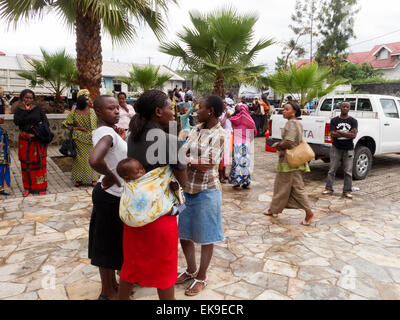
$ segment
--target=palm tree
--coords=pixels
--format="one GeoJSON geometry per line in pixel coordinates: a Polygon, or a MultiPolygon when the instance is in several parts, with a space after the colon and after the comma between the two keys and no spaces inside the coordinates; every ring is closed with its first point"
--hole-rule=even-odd
{"type": "Polygon", "coordinates": [[[62,112],[64,106],[61,97],[63,91],[75,83],[77,79],[77,69],[75,65],[75,60],[66,54],[64,50],[51,54],[42,49],[41,50],[43,57],[43,61],[35,59],[28,60],[28,63],[32,66],[32,70],[23,71],[18,73],[18,75],[29,80],[31,87],[35,87],[38,85],[43,85],[55,93],[55,99],[56,109],[62,112]]]}
{"type": "Polygon", "coordinates": [[[331,92],[339,85],[347,82],[347,80],[339,79],[326,86],[326,81],[330,75],[332,69],[328,68],[319,68],[318,64],[314,63],[298,68],[297,68],[295,64],[291,64],[287,70],[282,70],[268,78],[268,82],[273,89],[282,94],[300,95],[300,99],[299,101],[300,107],[304,107],[307,101],[309,101],[317,97],[321,97],[331,92]]]}
{"type": "Polygon", "coordinates": [[[165,83],[173,76],[171,75],[163,74],[159,74],[160,67],[155,67],[150,65],[141,67],[133,65],[133,71],[128,73],[131,75],[128,77],[120,77],[119,80],[129,86],[134,87],[139,87],[143,92],[151,89],[158,88],[162,88],[165,83]]]}
{"type": "Polygon", "coordinates": [[[163,42],[160,47],[160,51],[177,58],[183,63],[186,68],[201,75],[208,74],[213,76],[214,80],[214,86],[213,93],[223,98],[225,97],[224,80],[237,74],[243,72],[252,72],[261,66],[253,66],[254,59],[260,51],[274,43],[272,39],[264,39],[257,41],[255,45],[251,46],[254,36],[254,32],[253,28],[258,19],[257,15],[250,14],[246,15],[240,15],[232,8],[223,9],[204,15],[196,11],[190,12],[190,16],[194,29],[184,27],[184,32],[176,34],[183,43],[183,45],[178,42],[167,43],[163,42]]]}
{"type": "Polygon", "coordinates": [[[78,77],[78,83],[81,88],[85,88],[90,91],[92,100],[100,94],[102,63],[101,29],[111,36],[113,43],[126,44],[132,41],[136,35],[135,25],[130,20],[131,16],[138,22],[148,24],[159,40],[163,35],[165,26],[159,9],[167,12],[169,2],[176,3],[176,0],[72,0],[0,0],[0,17],[16,27],[19,21],[24,20],[28,21],[38,17],[42,18],[49,10],[53,10],[66,24],[71,30],[75,29],[77,38],[76,46],[78,77]]]}

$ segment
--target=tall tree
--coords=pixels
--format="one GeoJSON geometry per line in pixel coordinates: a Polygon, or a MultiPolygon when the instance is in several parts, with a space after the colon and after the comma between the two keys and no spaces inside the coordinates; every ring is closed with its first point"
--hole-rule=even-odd
{"type": "Polygon", "coordinates": [[[317,61],[333,68],[334,73],[338,73],[345,57],[345,55],[349,40],[355,37],[353,27],[354,29],[354,16],[359,10],[357,7],[357,0],[324,0],[321,6],[321,10],[318,16],[318,27],[321,38],[318,47],[316,58],[317,61]]]}
{"type": "Polygon", "coordinates": [[[64,49],[53,54],[49,53],[43,49],[41,49],[43,57],[43,61],[36,59],[27,60],[33,69],[24,71],[18,73],[18,75],[29,80],[32,88],[36,87],[37,85],[41,85],[54,92],[56,108],[61,114],[64,110],[64,105],[61,99],[61,96],[64,90],[74,84],[77,78],[77,71],[74,59],[67,55],[64,49]]]}
{"type": "Polygon", "coordinates": [[[254,26],[258,19],[258,16],[253,14],[242,15],[232,8],[226,8],[207,14],[202,14],[196,11],[190,12],[190,17],[194,28],[184,27],[183,33],[178,33],[178,37],[184,44],[177,42],[167,43],[165,42],[161,44],[160,51],[177,58],[190,70],[202,74],[209,74],[213,76],[214,80],[214,86],[213,93],[221,97],[225,98],[225,91],[224,82],[227,78],[242,72],[255,72],[264,66],[253,66],[254,60],[260,51],[274,43],[272,39],[262,39],[252,45],[254,37],[254,26]]]}
{"type": "Polygon", "coordinates": [[[17,27],[18,22],[22,20],[27,21],[37,18],[42,18],[49,10],[53,10],[71,29],[75,29],[77,40],[76,45],[78,77],[79,87],[89,89],[92,99],[96,98],[100,93],[102,65],[101,30],[109,34],[113,42],[119,44],[128,44],[136,37],[136,25],[130,21],[133,16],[135,22],[148,24],[158,38],[162,38],[165,25],[162,19],[161,11],[167,12],[169,2],[176,3],[176,0],[137,0],[133,1],[127,0],[0,0],[0,17],[17,27]]]}

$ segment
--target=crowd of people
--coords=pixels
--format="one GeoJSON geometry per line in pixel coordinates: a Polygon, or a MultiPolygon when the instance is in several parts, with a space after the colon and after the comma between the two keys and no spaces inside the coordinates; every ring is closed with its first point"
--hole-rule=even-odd
{"type": "MultiPolygon", "coordinates": [[[[73,160],[72,178],[76,186],[87,184],[94,186],[92,194],[93,208],[90,221],[88,254],[92,265],[99,267],[102,288],[99,300],[129,299],[134,289],[134,284],[157,288],[160,299],[175,299],[174,285],[191,281],[184,293],[189,296],[198,295],[207,285],[207,273],[213,254],[214,244],[225,240],[222,222],[222,183],[229,181],[235,190],[248,189],[251,183],[252,140],[261,133],[272,107],[266,98],[254,99],[250,108],[243,97],[237,104],[230,93],[225,99],[212,95],[198,102],[189,89],[181,95],[178,89],[166,93],[159,90],[147,90],[136,101],[134,107],[126,104],[126,93],[120,92],[116,98],[104,94],[92,101],[87,89],[79,90],[76,105],[62,124],[71,131],[76,147],[76,156],[73,160]],[[186,261],[186,270],[178,274],[178,245],[179,241],[186,261]],[[195,244],[201,245],[200,263],[196,263],[195,244]],[[179,125],[179,132],[170,132],[175,120],[179,125]],[[115,275],[120,272],[119,284],[115,275]],[[231,167],[228,177],[225,170],[231,167]]],[[[283,116],[287,121],[282,131],[282,141],[274,146],[280,151],[272,201],[265,215],[276,216],[286,208],[302,209],[306,213],[301,225],[309,226],[315,218],[304,188],[302,173],[310,170],[307,162],[291,168],[285,156],[285,151],[299,146],[303,140],[303,127],[297,119],[301,114],[301,109],[295,101],[291,100],[283,105],[283,116]]],[[[19,127],[18,152],[25,191],[23,197],[33,193],[46,194],[47,185],[46,172],[47,145],[43,128],[49,127],[48,119],[42,109],[34,104],[35,94],[31,89],[21,91],[19,104],[14,114],[14,123],[19,127]]],[[[340,116],[332,119],[331,130],[334,141],[331,153],[333,160],[324,195],[332,194],[335,173],[342,159],[345,169],[344,196],[351,199],[351,170],[352,140],[357,136],[357,121],[348,116],[349,103],[342,103],[340,116]],[[341,130],[344,126],[349,127],[348,133],[341,130]]],[[[0,127],[0,193],[7,194],[10,183],[9,165],[10,161],[6,132],[0,127]]]]}

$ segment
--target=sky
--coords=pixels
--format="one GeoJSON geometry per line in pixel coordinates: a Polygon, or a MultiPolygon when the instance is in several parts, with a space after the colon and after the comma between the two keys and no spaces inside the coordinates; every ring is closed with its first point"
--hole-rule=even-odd
{"type": "MultiPolygon", "coordinates": [[[[273,38],[277,43],[261,51],[257,58],[255,63],[267,65],[267,72],[273,72],[275,62],[277,57],[281,55],[282,43],[292,38],[292,33],[289,28],[291,14],[294,12],[295,0],[232,0],[228,2],[220,0],[178,0],[178,5],[170,4],[167,22],[166,41],[176,40],[176,34],[183,30],[183,26],[191,26],[188,11],[197,10],[205,13],[229,5],[244,13],[258,13],[259,19],[255,27],[255,39],[266,38],[273,38]]],[[[40,54],[41,47],[52,52],[65,48],[70,55],[75,56],[75,34],[68,29],[55,14],[50,12],[42,20],[25,23],[20,23],[17,29],[7,27],[6,21],[0,20],[0,50],[10,57],[19,54],[28,54],[35,55],[40,54]]],[[[360,10],[355,17],[354,30],[357,38],[350,40],[349,52],[371,51],[373,45],[400,41],[400,33],[398,0],[358,0],[358,6],[360,10]]],[[[159,42],[147,26],[138,26],[138,37],[132,44],[122,47],[118,46],[113,47],[110,39],[107,35],[102,36],[103,61],[116,61],[143,64],[151,62],[152,64],[165,65],[175,68],[179,67],[177,61],[171,61],[171,57],[158,51],[159,42]]],[[[304,39],[304,43],[309,43],[309,39],[304,39]]]]}

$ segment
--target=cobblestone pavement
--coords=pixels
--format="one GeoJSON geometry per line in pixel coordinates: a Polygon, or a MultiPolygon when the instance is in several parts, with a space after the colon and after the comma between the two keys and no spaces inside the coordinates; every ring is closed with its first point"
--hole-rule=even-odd
{"type": "MultiPolygon", "coordinates": [[[[373,170],[366,180],[353,183],[362,190],[354,193],[354,200],[342,200],[339,196],[343,181],[339,176],[337,182],[337,193],[333,196],[325,198],[321,196],[328,167],[320,161],[311,165],[312,172],[305,175],[306,188],[318,219],[311,228],[298,225],[305,214],[298,210],[286,210],[277,218],[270,218],[262,214],[268,207],[272,194],[276,154],[264,152],[264,139],[256,139],[256,163],[251,190],[234,191],[228,184],[223,186],[223,218],[226,240],[216,245],[209,273],[209,283],[206,289],[196,297],[184,296],[185,285],[176,285],[176,299],[204,299],[208,300],[241,299],[400,299],[400,202],[397,182],[400,175],[400,157],[395,155],[376,158],[373,170]]],[[[0,201],[0,299],[96,299],[100,291],[100,281],[97,269],[90,265],[87,255],[88,228],[91,209],[91,188],[86,188],[41,196],[17,197],[0,201]],[[47,288],[52,285],[53,274],[55,278],[54,288],[47,288]]],[[[134,299],[157,299],[156,289],[138,287],[134,299]]],[[[183,255],[179,248],[179,267],[185,267],[183,255]]]]}

